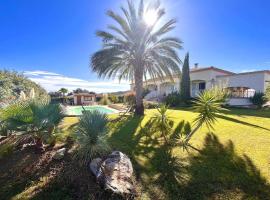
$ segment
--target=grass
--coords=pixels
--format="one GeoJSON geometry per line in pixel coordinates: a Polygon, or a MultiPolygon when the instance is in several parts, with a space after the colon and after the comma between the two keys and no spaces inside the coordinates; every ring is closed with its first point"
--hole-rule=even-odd
{"type": "MultiPolygon", "coordinates": [[[[191,141],[192,146],[197,150],[190,149],[190,152],[185,152],[180,148],[175,148],[172,155],[166,155],[164,148],[159,136],[151,130],[151,125],[149,120],[156,114],[156,110],[148,110],[145,117],[130,117],[116,124],[111,124],[112,128],[110,142],[113,147],[127,153],[132,159],[138,179],[142,189],[143,199],[270,199],[270,187],[268,184],[270,181],[269,166],[270,150],[270,111],[262,111],[239,109],[233,109],[220,116],[215,126],[215,130],[211,133],[204,127],[195,134],[191,141]]],[[[185,120],[191,122],[195,118],[196,114],[190,110],[169,110],[169,116],[174,122],[174,129],[181,120],[185,120]]]]}
{"type": "MultiPolygon", "coordinates": [[[[269,161],[270,155],[270,111],[261,111],[241,109],[232,109],[220,115],[218,121],[215,125],[215,130],[211,133],[204,127],[195,134],[191,141],[193,148],[187,152],[178,147],[174,148],[172,154],[168,154],[163,144],[161,136],[153,130],[150,120],[157,112],[156,110],[147,110],[145,117],[134,117],[130,116],[109,124],[110,135],[108,139],[113,149],[122,151],[130,157],[133,164],[138,185],[139,199],[214,199],[270,199],[270,185],[269,161]]],[[[28,151],[12,152],[8,157],[0,159],[0,193],[1,199],[114,199],[100,189],[96,184],[94,178],[86,169],[82,169],[68,156],[61,162],[50,159],[57,148],[48,150],[45,154],[35,155],[28,151]]],[[[170,117],[174,122],[174,130],[181,120],[192,122],[196,115],[192,110],[173,109],[168,112],[170,117]]],[[[58,129],[64,135],[58,140],[62,143],[71,132],[79,119],[67,117],[58,129]]]]}

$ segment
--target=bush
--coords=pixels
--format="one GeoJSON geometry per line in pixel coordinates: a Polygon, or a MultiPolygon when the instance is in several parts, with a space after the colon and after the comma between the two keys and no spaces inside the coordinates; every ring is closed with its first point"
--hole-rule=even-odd
{"type": "Polygon", "coordinates": [[[79,148],[75,156],[79,161],[82,164],[87,164],[93,159],[97,157],[101,157],[108,153],[110,149],[108,145],[106,140],[108,119],[107,115],[100,112],[96,110],[92,111],[88,111],[84,112],[82,116],[80,117],[76,132],[77,134],[77,139],[79,144],[79,148]]]}
{"type": "Polygon", "coordinates": [[[112,95],[109,95],[108,99],[109,97],[109,100],[113,103],[118,103],[118,97],[116,95],[110,94],[112,95]]]}
{"type": "Polygon", "coordinates": [[[259,108],[263,108],[261,107],[267,102],[267,98],[266,100],[264,93],[258,92],[256,92],[253,97],[250,98],[250,101],[259,108]]]}
{"type": "Polygon", "coordinates": [[[134,93],[128,93],[130,94],[126,94],[124,97],[124,101],[127,105],[134,106],[136,103],[136,98],[134,93]]]}
{"type": "Polygon", "coordinates": [[[104,105],[109,105],[111,103],[110,100],[109,100],[107,95],[104,95],[100,101],[99,100],[99,104],[104,105]]]}
{"type": "Polygon", "coordinates": [[[12,144],[7,143],[0,146],[0,159],[1,159],[11,154],[14,150],[14,145],[12,144]]]}
{"type": "Polygon", "coordinates": [[[118,96],[118,103],[124,103],[124,96],[118,96]]]}
{"type": "Polygon", "coordinates": [[[43,99],[43,98],[47,98],[48,96],[45,89],[44,89],[40,86],[23,75],[19,73],[14,71],[0,70],[0,107],[10,104],[12,102],[17,100],[20,96],[23,91],[28,97],[33,89],[34,89],[36,98],[43,99]]]}
{"type": "Polygon", "coordinates": [[[174,93],[170,93],[165,99],[165,104],[172,107],[178,106],[180,105],[182,101],[181,100],[181,95],[177,92],[172,92],[174,93]]]}
{"type": "Polygon", "coordinates": [[[270,101],[270,83],[267,88],[265,93],[265,97],[267,101],[270,101]]]}
{"type": "Polygon", "coordinates": [[[159,104],[154,102],[144,102],[144,108],[147,109],[154,109],[159,107],[159,104]]]}
{"type": "Polygon", "coordinates": [[[25,101],[20,101],[10,105],[0,111],[0,115],[2,120],[6,122],[6,126],[9,131],[13,131],[31,135],[35,138],[36,147],[41,149],[43,145],[42,142],[46,141],[50,137],[54,131],[55,127],[59,124],[64,117],[63,109],[60,105],[56,104],[50,104],[48,100],[43,101],[35,99],[29,99],[25,101]]]}

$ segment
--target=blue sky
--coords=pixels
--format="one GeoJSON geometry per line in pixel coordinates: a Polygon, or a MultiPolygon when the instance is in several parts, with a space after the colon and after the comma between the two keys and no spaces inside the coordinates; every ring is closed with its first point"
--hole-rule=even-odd
{"type": "MultiPolygon", "coordinates": [[[[123,90],[128,89],[128,84],[124,83],[119,86],[115,80],[101,80],[89,69],[89,56],[101,47],[101,42],[95,35],[96,30],[105,28],[107,24],[111,22],[105,14],[106,10],[110,9],[117,10],[121,4],[125,4],[125,0],[42,0],[0,0],[0,69],[13,69],[19,71],[26,71],[26,75],[38,82],[49,90],[55,90],[70,83],[67,87],[71,89],[81,85],[86,88],[99,92],[123,90]]],[[[183,40],[183,50],[178,52],[182,60],[186,51],[190,51],[190,64],[198,62],[200,66],[214,66],[237,72],[265,69],[270,69],[270,1],[265,0],[169,0],[164,0],[163,4],[167,11],[167,17],[175,17],[178,21],[177,27],[173,34],[183,40]]]]}

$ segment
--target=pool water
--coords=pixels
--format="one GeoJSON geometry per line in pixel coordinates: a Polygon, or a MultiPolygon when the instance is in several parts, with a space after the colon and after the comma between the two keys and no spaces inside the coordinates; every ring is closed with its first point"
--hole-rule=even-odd
{"type": "MultiPolygon", "coordinates": [[[[117,112],[112,109],[102,106],[84,106],[84,109],[87,110],[91,111],[93,110],[97,110],[101,112],[101,113],[110,114],[116,113],[117,112]]],[[[72,107],[68,107],[67,110],[67,114],[70,115],[82,115],[83,108],[80,106],[76,106],[72,107]]]]}

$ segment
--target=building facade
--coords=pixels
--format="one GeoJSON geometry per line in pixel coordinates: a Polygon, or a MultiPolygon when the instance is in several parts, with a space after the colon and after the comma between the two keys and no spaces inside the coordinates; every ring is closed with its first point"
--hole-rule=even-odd
{"type": "MultiPolygon", "coordinates": [[[[228,104],[236,106],[246,106],[251,105],[249,98],[253,96],[257,92],[265,92],[267,87],[270,82],[270,70],[266,70],[250,72],[242,73],[235,73],[218,68],[213,67],[200,68],[196,66],[190,70],[191,97],[195,97],[201,92],[205,90],[210,89],[216,86],[223,88],[227,88],[230,92],[231,95],[229,101],[228,99],[228,104]]],[[[172,80],[168,78],[164,78],[164,80],[156,79],[149,79],[144,82],[144,88],[150,91],[145,98],[147,100],[160,101],[169,94],[180,90],[180,75],[174,75],[172,80]]],[[[131,89],[134,90],[134,84],[131,84],[131,89]]]]}

